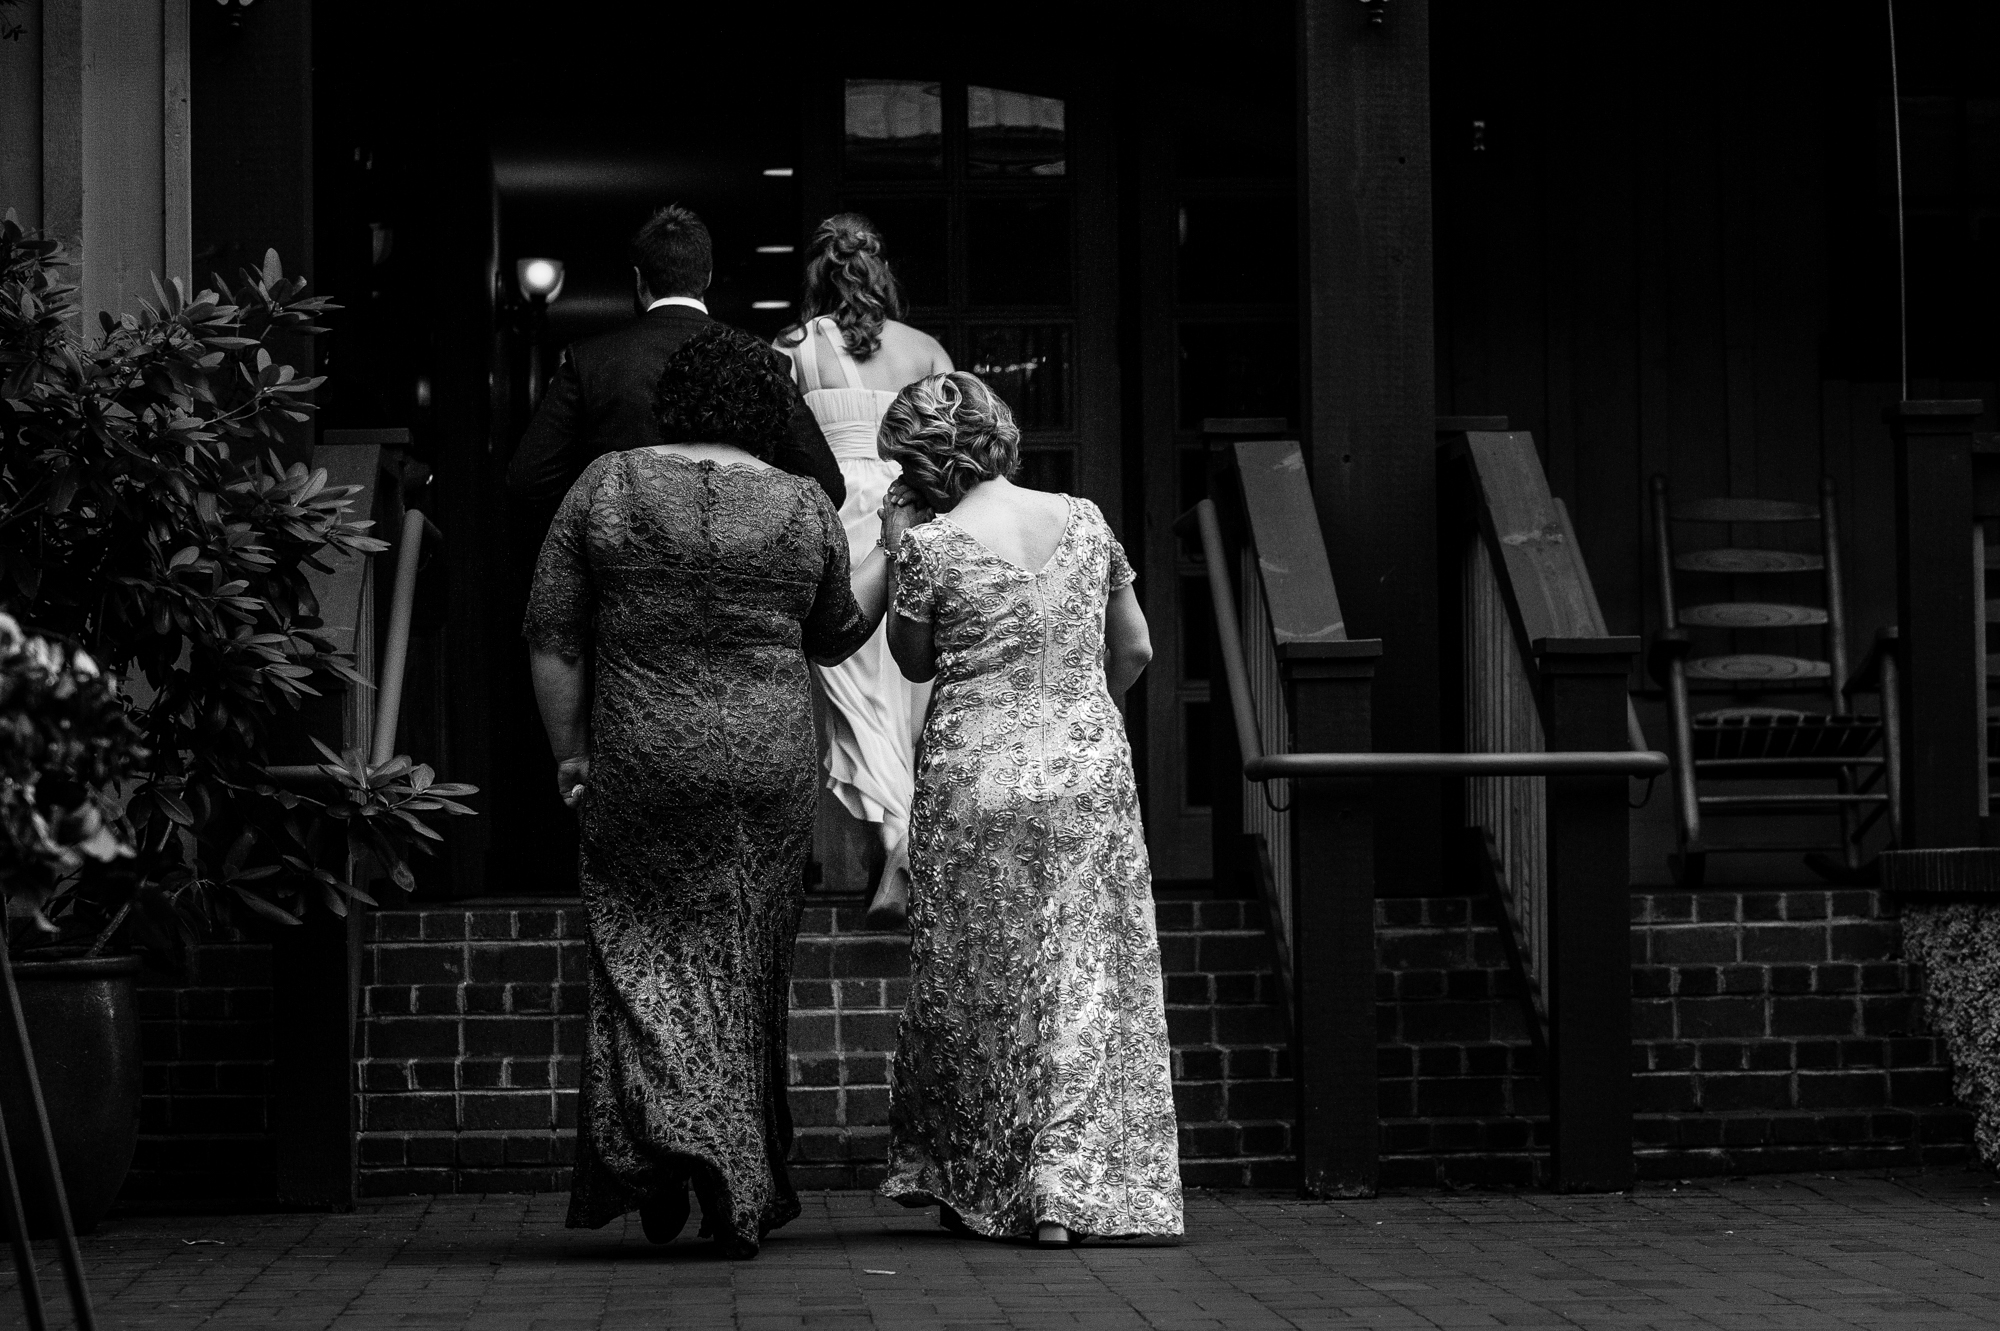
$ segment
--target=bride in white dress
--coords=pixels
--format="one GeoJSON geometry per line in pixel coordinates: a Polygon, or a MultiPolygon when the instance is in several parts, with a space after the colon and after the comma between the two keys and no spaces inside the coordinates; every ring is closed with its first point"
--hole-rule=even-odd
{"type": "MultiPolygon", "coordinates": [[[[901,475],[900,465],[880,457],[876,439],[883,415],[905,384],[955,367],[936,339],[899,321],[904,308],[900,288],[882,252],[881,234],[861,214],[841,213],[824,220],[811,239],[806,256],[800,320],[774,343],[793,363],[796,378],[841,470],[847,496],[840,510],[857,578],[866,560],[881,560],[881,506],[887,490],[901,475]]],[[[885,852],[884,866],[867,916],[871,927],[899,927],[904,921],[909,886],[907,832],[912,794],[915,744],[923,725],[931,686],[907,681],[891,657],[881,628],[865,645],[838,667],[816,667],[828,705],[827,786],[852,817],[873,827],[885,852]]]]}

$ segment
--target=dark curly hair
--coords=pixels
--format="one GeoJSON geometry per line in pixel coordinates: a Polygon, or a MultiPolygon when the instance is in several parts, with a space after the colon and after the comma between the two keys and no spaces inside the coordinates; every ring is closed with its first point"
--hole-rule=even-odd
{"type": "Polygon", "coordinates": [[[732,444],[767,462],[788,435],[795,397],[787,360],[762,341],[740,330],[716,322],[696,331],[667,359],[654,390],[653,410],[663,444],[716,443],[732,444]]]}
{"type": "Polygon", "coordinates": [[[902,464],[902,478],[937,512],[949,512],[971,487],[985,480],[1013,476],[1018,468],[1019,430],[1006,403],[979,378],[965,371],[931,374],[906,386],[886,411],[877,437],[880,456],[902,464]]]}
{"type": "Polygon", "coordinates": [[[884,321],[904,315],[904,302],[900,285],[883,253],[883,237],[866,216],[853,211],[830,216],[817,227],[807,247],[797,340],[803,340],[805,325],[815,318],[831,314],[840,329],[849,354],[863,361],[880,349],[884,321]]]}

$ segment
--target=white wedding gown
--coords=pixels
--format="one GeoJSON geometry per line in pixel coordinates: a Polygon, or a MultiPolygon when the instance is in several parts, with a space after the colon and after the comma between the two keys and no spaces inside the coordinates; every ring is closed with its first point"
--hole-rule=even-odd
{"type": "MultiPolygon", "coordinates": [[[[929,701],[930,685],[906,681],[890,654],[884,627],[879,627],[862,648],[837,667],[815,667],[828,702],[827,785],[839,801],[857,820],[880,825],[884,848],[895,849],[907,831],[914,780],[914,753],[929,701]]],[[[901,466],[878,456],[877,435],[882,417],[898,393],[862,387],[859,369],[832,317],[810,320],[799,345],[788,350],[798,368],[804,399],[820,427],[841,471],[847,495],[839,511],[855,566],[875,549],[880,536],[880,508],[887,490],[901,476],[901,466]],[[818,356],[821,342],[832,348],[846,387],[819,388],[818,356]]]]}

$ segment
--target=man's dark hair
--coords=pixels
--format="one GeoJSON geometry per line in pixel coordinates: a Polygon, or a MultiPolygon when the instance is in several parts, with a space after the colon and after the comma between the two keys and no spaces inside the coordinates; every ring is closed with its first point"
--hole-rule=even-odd
{"type": "Polygon", "coordinates": [[[653,405],[662,444],[718,443],[735,445],[767,462],[788,437],[795,396],[788,359],[758,338],[727,325],[712,322],[694,333],[667,359],[656,386],[653,405]]]}
{"type": "Polygon", "coordinates": [[[654,299],[671,296],[702,297],[712,272],[712,245],[708,230],[695,212],[674,203],[657,210],[635,235],[630,246],[631,260],[654,299]]]}

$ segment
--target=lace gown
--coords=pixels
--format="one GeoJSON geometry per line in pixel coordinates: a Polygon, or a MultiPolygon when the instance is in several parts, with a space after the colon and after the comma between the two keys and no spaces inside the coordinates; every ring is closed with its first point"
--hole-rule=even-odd
{"type": "Polygon", "coordinates": [[[900,567],[895,613],[931,623],[939,673],[919,750],[912,824],[912,978],[892,1073],[889,1171],[881,1191],[910,1205],[945,1202],[984,1235],[1024,1235],[1045,1220],[1091,1235],[1178,1234],[1183,1230],[1175,1116],[1150,878],[1125,727],[1104,683],[1104,618],[1107,593],[1133,580],[1125,555],[1094,504],[1069,497],[1069,524],[1048,564],[1033,574],[997,556],[945,516],[910,531],[900,567]]]}
{"type": "Polygon", "coordinates": [[[582,812],[580,874],[589,932],[589,1006],[570,1227],[598,1227],[693,1173],[722,1203],[706,1222],[752,1241],[799,1213],[785,1164],[791,1138],[786,1065],[788,983],[814,817],[818,768],[806,656],[850,650],[866,630],[850,589],[846,543],[833,508],[815,483],[779,472],[639,450],[600,457],[570,489],[540,553],[524,630],[532,646],[592,661],[591,776],[582,812]]]}
{"type": "MultiPolygon", "coordinates": [[[[885,633],[879,629],[859,651],[835,667],[815,667],[827,701],[827,786],[856,820],[883,825],[885,847],[893,847],[908,826],[915,743],[928,703],[931,685],[908,682],[889,654],[885,633]]],[[[832,450],[847,491],[839,512],[848,542],[850,561],[856,564],[874,548],[881,534],[879,510],[887,490],[901,475],[900,465],[881,458],[876,446],[881,419],[898,394],[862,387],[859,369],[834,320],[824,317],[810,321],[798,346],[789,352],[799,369],[804,398],[832,450]],[[845,387],[817,388],[819,343],[832,347],[845,387]]]]}

